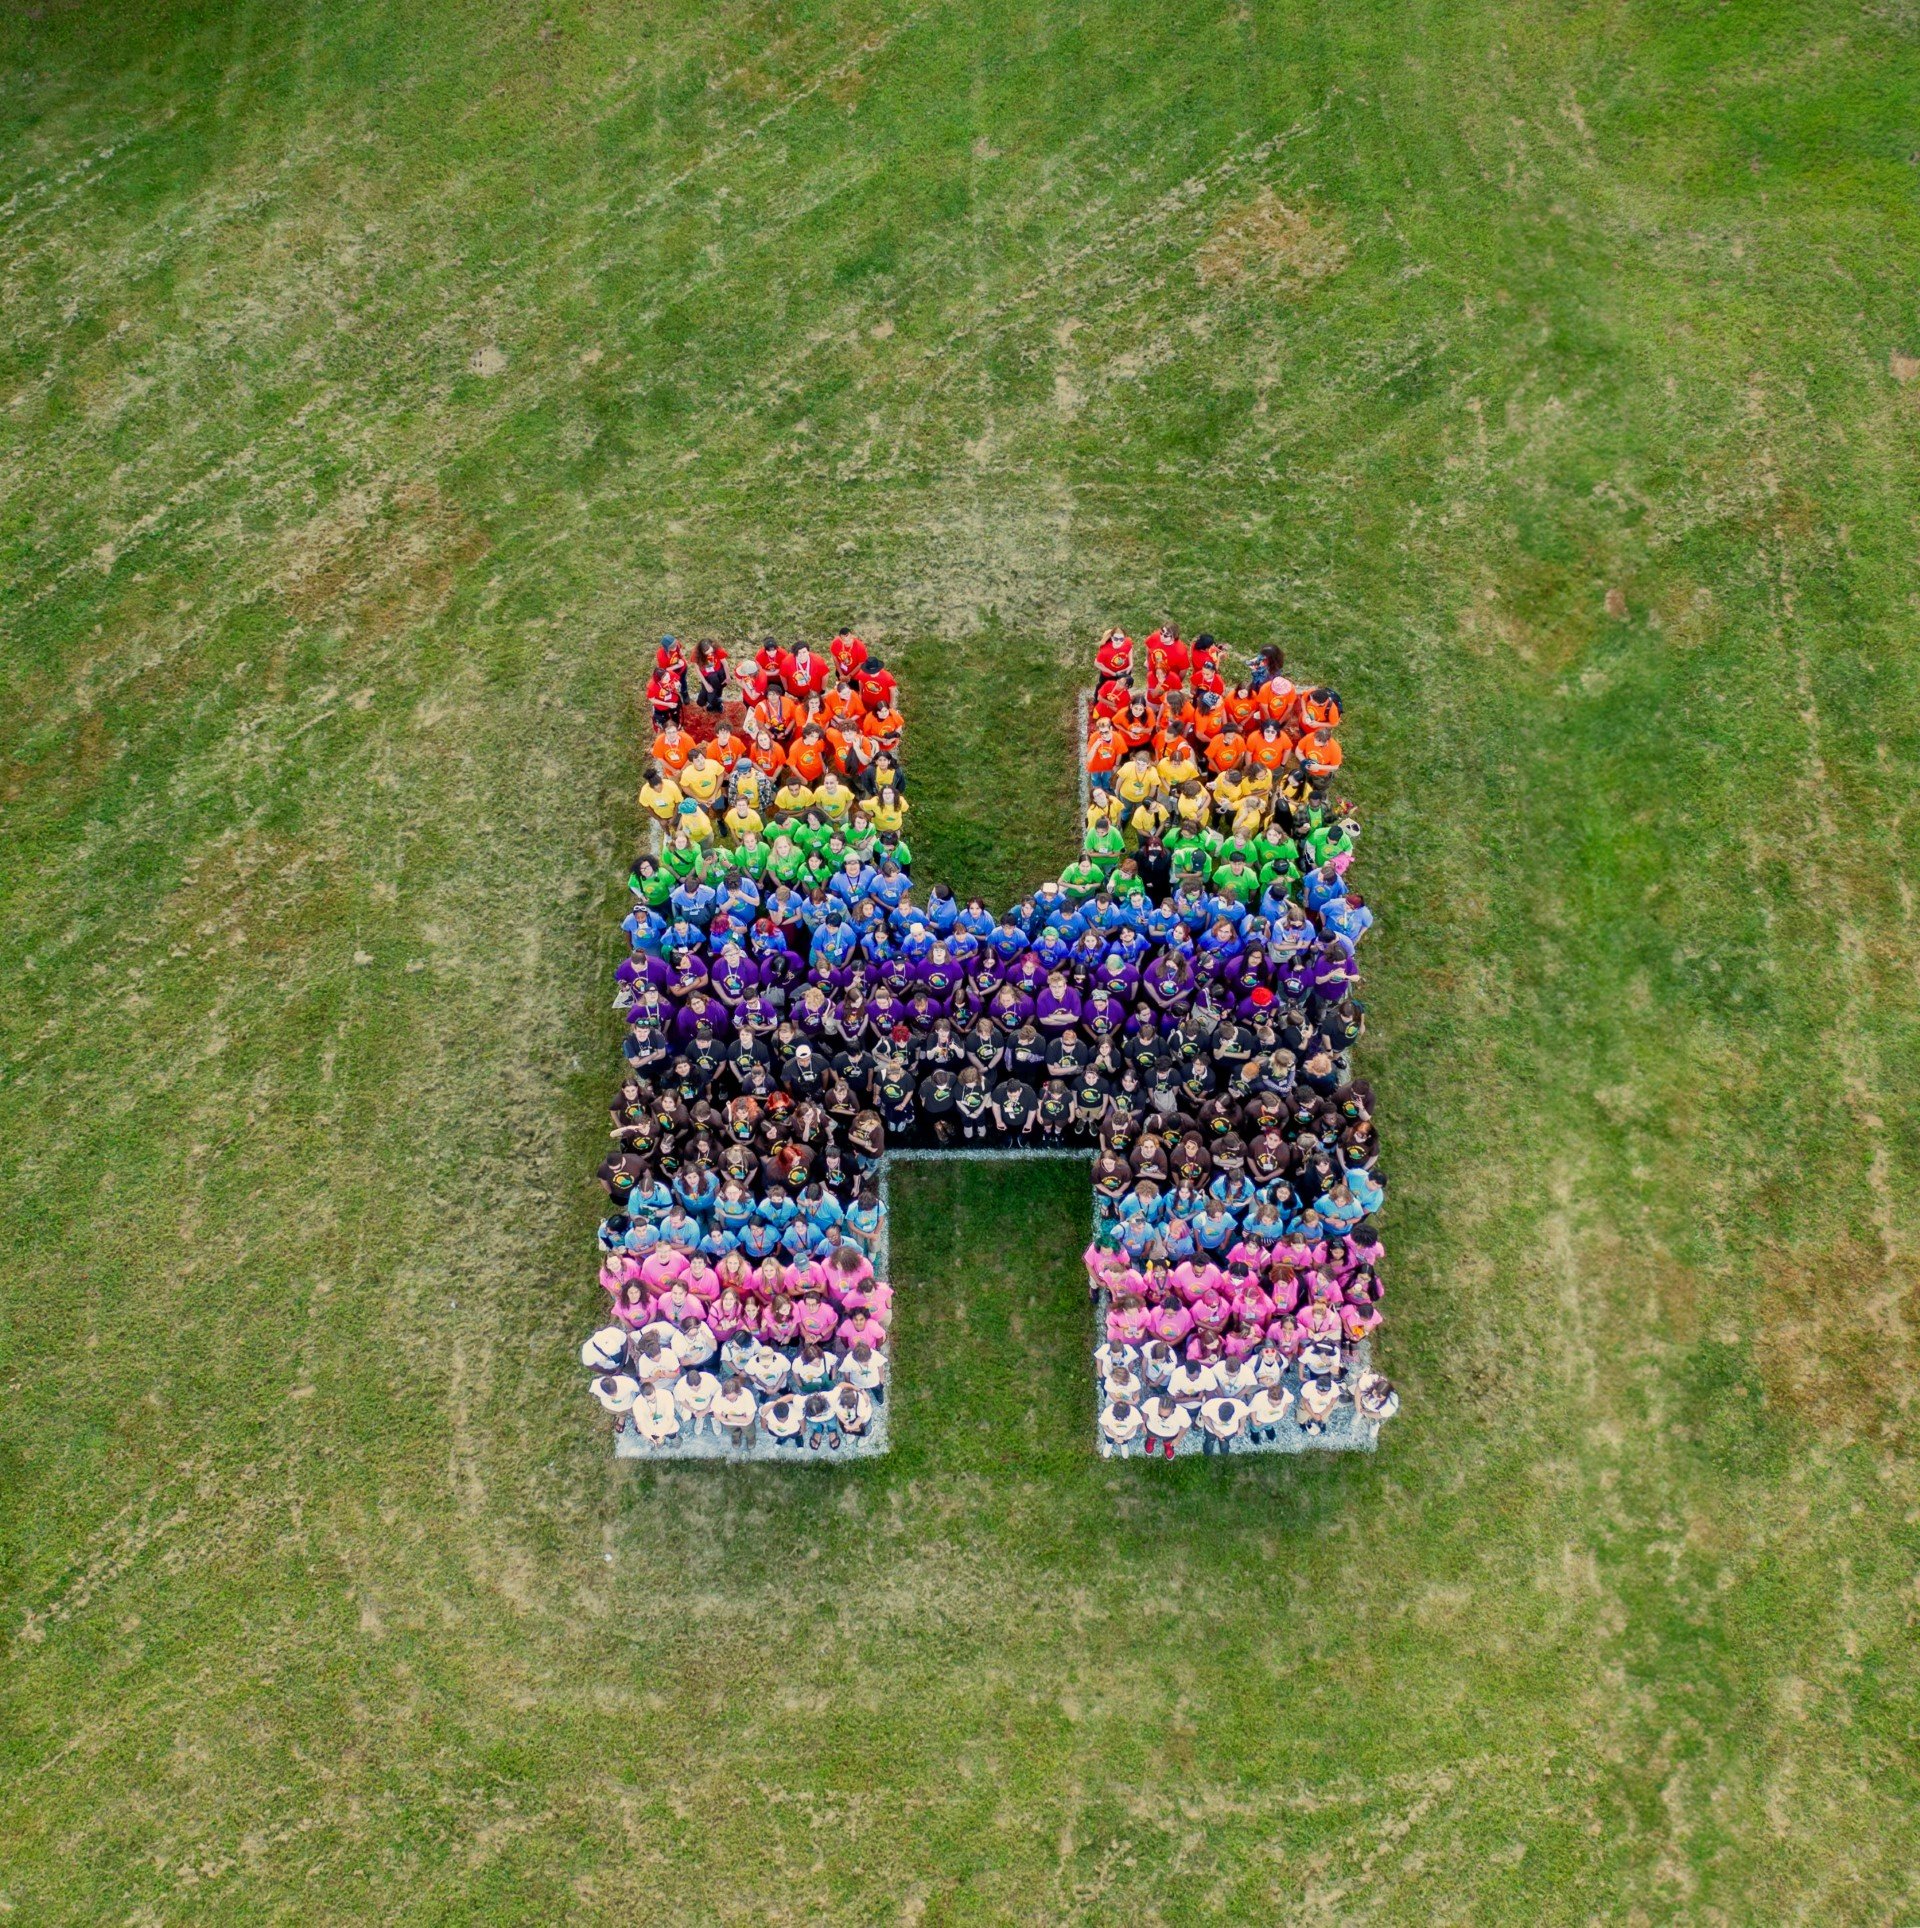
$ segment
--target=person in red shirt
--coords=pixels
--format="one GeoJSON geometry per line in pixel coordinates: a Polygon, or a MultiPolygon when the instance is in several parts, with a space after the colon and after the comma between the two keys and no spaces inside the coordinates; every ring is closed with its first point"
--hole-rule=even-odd
{"type": "Polygon", "coordinates": [[[895,699],[897,684],[891,672],[887,670],[879,658],[870,655],[854,674],[854,681],[864,702],[870,711],[877,711],[891,707],[895,699]]]}
{"type": "Polygon", "coordinates": [[[682,669],[657,663],[648,680],[647,695],[656,732],[679,717],[684,694],[684,673],[682,669]]]}
{"type": "Polygon", "coordinates": [[[1191,645],[1189,651],[1189,680],[1193,688],[1224,692],[1225,685],[1221,670],[1218,646],[1210,634],[1203,632],[1191,645]]]}
{"type": "Polygon", "coordinates": [[[1189,662],[1189,652],[1175,625],[1168,624],[1148,635],[1144,645],[1147,663],[1147,686],[1149,697],[1157,699],[1182,687],[1189,662]]]}
{"type": "Polygon", "coordinates": [[[825,690],[833,673],[833,665],[830,657],[802,643],[786,660],[783,679],[790,694],[802,701],[825,690]]]}
{"type": "Polygon", "coordinates": [[[1131,685],[1128,680],[1110,678],[1099,684],[1092,706],[1092,715],[1114,718],[1125,708],[1132,695],[1131,685]]]}
{"type": "Polygon", "coordinates": [[[1133,643],[1121,629],[1111,628],[1103,635],[1096,651],[1096,664],[1103,679],[1130,685],[1133,663],[1133,643]]]}
{"type": "Polygon", "coordinates": [[[841,677],[850,678],[869,659],[866,644],[848,628],[843,627],[835,633],[829,644],[829,653],[841,677]]]}

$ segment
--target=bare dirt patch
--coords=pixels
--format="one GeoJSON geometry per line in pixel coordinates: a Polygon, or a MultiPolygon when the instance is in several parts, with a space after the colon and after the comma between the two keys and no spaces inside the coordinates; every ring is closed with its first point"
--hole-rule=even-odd
{"type": "Polygon", "coordinates": [[[1827,1436],[1841,1440],[1900,1437],[1908,1430],[1907,1415],[1915,1398],[1915,1364],[1908,1339],[1920,1317],[1920,1276],[1904,1257],[1890,1258],[1876,1244],[1845,1238],[1826,1251],[1779,1253],[1763,1261],[1759,1306],[1764,1344],[1755,1349],[1770,1398],[1795,1412],[1827,1436]]]}
{"type": "Polygon", "coordinates": [[[1349,254],[1339,218],[1304,207],[1290,208],[1269,188],[1262,188],[1252,203],[1224,217],[1195,254],[1195,273],[1202,286],[1260,286],[1292,298],[1300,298],[1344,267],[1349,254]]]}

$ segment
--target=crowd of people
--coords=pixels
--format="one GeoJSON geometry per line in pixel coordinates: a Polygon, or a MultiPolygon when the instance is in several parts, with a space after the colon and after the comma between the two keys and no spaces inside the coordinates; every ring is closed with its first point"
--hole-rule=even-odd
{"type": "Polygon", "coordinates": [[[626,1075],[611,1104],[602,1272],[611,1318],[582,1351],[615,1429],[655,1451],[842,1453],[883,1444],[890,1308],[880,1158],[899,1146],[1083,1148],[1093,1156],[1095,1234],[1086,1259],[1097,1316],[1101,1452],[1152,1455],[1369,1440],[1398,1400],[1365,1359],[1383,1297],[1374,1217],[1383,1197],[1370,1087],[1350,1074],[1350,1051],[1363,1028],[1357,954],[1372,914],[1347,881],[1359,827],[1332,787],[1341,766],[1338,695],[1289,682],[1277,648],[1231,688],[1210,637],[1187,644],[1168,626],[1136,646],[1117,630],[1101,639],[1085,752],[1088,802],[1082,853],[1056,878],[1005,912],[913,885],[896,683],[859,637],[843,629],[822,653],[768,642],[737,663],[716,645],[661,644],[647,693],[656,729],[639,802],[657,830],[633,865],[616,1000],[626,1020],[626,1075]]]}

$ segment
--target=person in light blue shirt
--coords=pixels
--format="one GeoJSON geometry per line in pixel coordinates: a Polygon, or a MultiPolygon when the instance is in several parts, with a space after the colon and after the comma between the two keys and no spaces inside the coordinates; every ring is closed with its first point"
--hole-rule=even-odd
{"type": "Polygon", "coordinates": [[[738,1235],[739,1250],[756,1264],[778,1251],[780,1244],[780,1229],[767,1222],[756,1213],[754,1219],[742,1228],[738,1235]]]}
{"type": "Polygon", "coordinates": [[[849,964],[859,948],[859,935],[841,912],[814,933],[809,954],[815,963],[837,971],[849,964]]]}
{"type": "Polygon", "coordinates": [[[1199,1246],[1210,1256],[1218,1256],[1234,1242],[1238,1231],[1238,1222],[1233,1212],[1217,1200],[1210,1200],[1192,1222],[1192,1233],[1199,1246]]]}
{"type": "Polygon", "coordinates": [[[1361,1216],[1370,1215],[1380,1209],[1386,1199],[1384,1189],[1364,1167],[1356,1165],[1347,1169],[1345,1177],[1348,1190],[1359,1207],[1361,1216]]]}
{"type": "Polygon", "coordinates": [[[915,964],[923,962],[931,953],[937,939],[917,911],[908,922],[899,937],[897,949],[900,956],[915,964]]]}
{"type": "Polygon", "coordinates": [[[967,905],[959,914],[958,927],[985,944],[993,937],[997,922],[978,897],[969,899],[967,905]]]}
{"type": "Polygon", "coordinates": [[[1072,953],[1072,943],[1056,928],[1047,925],[1036,935],[1031,944],[1032,951],[1049,972],[1063,967],[1072,953]]]}
{"type": "Polygon", "coordinates": [[[1308,911],[1318,911],[1325,905],[1344,895],[1344,884],[1342,878],[1328,866],[1308,871],[1302,882],[1301,900],[1308,911]]]}
{"type": "Polygon", "coordinates": [[[1238,1217],[1255,1203],[1255,1188],[1245,1171],[1217,1173],[1208,1189],[1208,1197],[1238,1217]]]}
{"type": "Polygon", "coordinates": [[[849,906],[856,905],[868,896],[875,873],[856,857],[851,857],[844,868],[835,874],[828,887],[830,895],[849,906]]]}
{"type": "Polygon", "coordinates": [[[1327,933],[1341,940],[1349,956],[1353,955],[1361,938],[1374,922],[1372,912],[1356,894],[1335,900],[1323,908],[1321,914],[1322,927],[1327,933]]]}
{"type": "Polygon", "coordinates": [[[1004,966],[1027,950],[1030,936],[1012,909],[1002,916],[987,940],[994,957],[1004,966]]]}
{"type": "Polygon", "coordinates": [[[927,921],[936,934],[948,938],[958,925],[961,915],[961,908],[949,885],[935,885],[929,897],[926,910],[927,921]]]}
{"type": "Polygon", "coordinates": [[[685,921],[697,925],[703,930],[711,918],[717,896],[712,887],[698,880],[696,875],[690,874],[676,884],[669,897],[669,906],[676,921],[685,921]]]}

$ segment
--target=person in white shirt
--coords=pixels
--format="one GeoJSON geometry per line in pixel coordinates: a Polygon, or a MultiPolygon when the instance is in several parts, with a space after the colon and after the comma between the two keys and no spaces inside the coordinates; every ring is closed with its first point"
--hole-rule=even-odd
{"type": "Polygon", "coordinates": [[[872,1419],[874,1408],[872,1397],[864,1390],[850,1383],[842,1383],[833,1400],[834,1412],[841,1431],[850,1440],[864,1437],[872,1419]]]}
{"type": "Polygon", "coordinates": [[[788,1361],[777,1348],[763,1345],[758,1347],[743,1363],[742,1374],[762,1398],[775,1397],[786,1389],[789,1375],[788,1361]]]}
{"type": "Polygon", "coordinates": [[[1175,1401],[1188,1408],[1195,1408],[1218,1389],[1218,1378],[1214,1367],[1208,1364],[1190,1364],[1183,1360],[1176,1364],[1167,1383],[1166,1391],[1175,1401]]]}
{"type": "Polygon", "coordinates": [[[1137,1405],[1143,1395],[1142,1383],[1138,1372],[1125,1362],[1117,1361],[1105,1378],[1103,1384],[1104,1397],[1110,1403],[1116,1402],[1137,1405]]]}
{"type": "Polygon", "coordinates": [[[776,1447],[799,1445],[802,1421],[801,1402],[797,1397],[789,1394],[777,1397],[761,1405],[760,1423],[776,1447]]]}
{"type": "Polygon", "coordinates": [[[1288,1362],[1285,1355],[1275,1343],[1267,1342],[1254,1357],[1255,1382],[1263,1388],[1277,1388],[1283,1384],[1288,1370],[1288,1362]]]}
{"type": "Polygon", "coordinates": [[[885,1405],[885,1354],[861,1340],[850,1347],[836,1368],[836,1375],[842,1382],[870,1394],[875,1407],[885,1405]]]}
{"type": "Polygon", "coordinates": [[[713,1333],[704,1320],[690,1313],[675,1332],[671,1344],[684,1369],[688,1370],[709,1365],[718,1349],[713,1333]]]}
{"type": "Polygon", "coordinates": [[[1248,1418],[1251,1441],[1260,1444],[1271,1444],[1275,1440],[1279,1426],[1293,1406],[1293,1393],[1282,1384],[1270,1385],[1262,1381],[1248,1403],[1248,1418]]]}
{"type": "Polygon", "coordinates": [[[1354,1390],[1357,1423],[1365,1437],[1376,1440],[1381,1426],[1398,1413],[1400,1401],[1397,1391],[1383,1375],[1370,1371],[1360,1375],[1354,1390]]]}
{"type": "Polygon", "coordinates": [[[1223,1395],[1244,1400],[1248,1399],[1258,1383],[1257,1372],[1254,1356],[1250,1354],[1236,1360],[1223,1358],[1215,1367],[1219,1390],[1223,1395]]]}
{"type": "Polygon", "coordinates": [[[1307,1377],[1302,1383],[1298,1399],[1297,1422],[1302,1432],[1312,1437],[1325,1433],[1326,1426],[1341,1398],[1340,1390],[1332,1379],[1307,1377]]]}
{"type": "Polygon", "coordinates": [[[1116,1344],[1110,1341],[1103,1340],[1094,1353],[1097,1368],[1104,1379],[1112,1374],[1117,1364],[1137,1371],[1140,1356],[1138,1347],[1128,1344],[1116,1344]]]}
{"type": "Polygon", "coordinates": [[[1163,1394],[1148,1402],[1142,1411],[1147,1438],[1146,1455],[1151,1458],[1157,1450],[1170,1460],[1175,1454],[1179,1442],[1193,1423],[1190,1408],[1163,1394]]]}
{"type": "Polygon", "coordinates": [[[595,1374],[616,1374],[622,1372],[625,1366],[628,1334],[624,1328],[615,1325],[596,1331],[581,1347],[582,1364],[595,1374]]]}
{"type": "Polygon", "coordinates": [[[681,1416],[670,1386],[657,1384],[643,1389],[633,1408],[633,1420],[644,1440],[654,1448],[666,1447],[678,1438],[681,1426],[681,1416]]]}
{"type": "Polygon", "coordinates": [[[750,1450],[758,1409],[753,1392],[741,1378],[736,1377],[728,1380],[713,1405],[713,1417],[718,1426],[723,1427],[732,1446],[742,1452],[750,1450]]]}
{"type": "Polygon", "coordinates": [[[1217,1396],[1205,1400],[1199,1407],[1202,1450],[1207,1454],[1230,1452],[1232,1441],[1243,1433],[1248,1411],[1247,1405],[1238,1398],[1217,1396]]]}
{"type": "Polygon", "coordinates": [[[711,1421],[710,1416],[721,1391],[720,1382],[715,1375],[701,1368],[682,1374],[674,1387],[673,1394],[683,1422],[688,1424],[688,1439],[697,1439],[704,1429],[719,1430],[711,1421]]]}
{"type": "Polygon", "coordinates": [[[649,1330],[641,1335],[633,1351],[631,1370],[644,1386],[652,1387],[659,1386],[670,1387],[681,1371],[680,1358],[670,1343],[662,1340],[656,1332],[649,1330]]]}
{"type": "Polygon", "coordinates": [[[594,1380],[593,1393],[603,1410],[610,1415],[616,1437],[625,1429],[641,1390],[638,1380],[623,1374],[603,1374],[594,1380]]]}
{"type": "Polygon", "coordinates": [[[1100,1453],[1103,1458],[1128,1457],[1142,1430],[1142,1417],[1138,1405],[1129,1401],[1117,1400],[1106,1404],[1100,1415],[1100,1453]]]}
{"type": "Polygon", "coordinates": [[[1139,1369],[1145,1386],[1152,1391],[1165,1388],[1179,1360],[1171,1346],[1157,1339],[1147,1342],[1141,1351],[1139,1369]]]}

